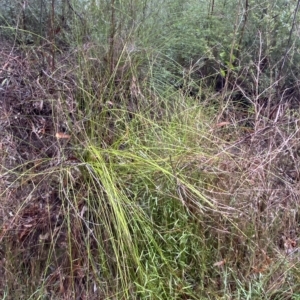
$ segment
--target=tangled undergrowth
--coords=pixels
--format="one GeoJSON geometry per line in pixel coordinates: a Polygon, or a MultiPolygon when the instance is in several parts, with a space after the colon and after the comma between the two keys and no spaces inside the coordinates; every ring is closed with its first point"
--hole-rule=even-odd
{"type": "Polygon", "coordinates": [[[47,52],[44,48],[30,47],[15,49],[8,43],[0,53],[1,105],[1,196],[0,209],[1,231],[0,294],[3,299],[296,299],[300,296],[299,275],[299,161],[299,110],[287,102],[276,104],[268,115],[258,101],[253,103],[253,110],[249,109],[240,114],[227,101],[227,106],[219,107],[209,103],[224,103],[221,94],[205,91],[200,100],[179,90],[172,91],[168,97],[163,97],[147,87],[149,76],[125,48],[121,48],[121,56],[112,74],[105,73],[107,68],[96,55],[100,50],[94,43],[55,57],[58,67],[54,72],[42,57],[47,52]]]}

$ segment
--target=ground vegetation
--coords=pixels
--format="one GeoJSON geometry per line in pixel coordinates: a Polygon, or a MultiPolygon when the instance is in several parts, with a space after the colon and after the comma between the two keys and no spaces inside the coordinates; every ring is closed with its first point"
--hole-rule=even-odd
{"type": "Polygon", "coordinates": [[[288,299],[300,299],[299,240],[300,134],[299,97],[299,1],[283,0],[257,2],[253,0],[228,1],[224,0],[197,1],[157,0],[30,1],[2,0],[0,16],[0,295],[3,299],[288,299]]]}

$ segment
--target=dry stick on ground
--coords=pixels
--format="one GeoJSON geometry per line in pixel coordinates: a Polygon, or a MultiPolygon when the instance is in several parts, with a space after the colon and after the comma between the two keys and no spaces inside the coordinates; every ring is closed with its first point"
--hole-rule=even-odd
{"type": "Polygon", "coordinates": [[[51,63],[51,69],[53,73],[55,69],[55,30],[54,26],[55,8],[55,0],[52,0],[50,22],[50,31],[51,49],[52,58],[51,63]]]}

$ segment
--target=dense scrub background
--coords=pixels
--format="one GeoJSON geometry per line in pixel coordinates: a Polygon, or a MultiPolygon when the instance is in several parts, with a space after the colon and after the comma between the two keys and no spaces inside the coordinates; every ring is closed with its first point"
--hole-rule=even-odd
{"type": "Polygon", "coordinates": [[[268,0],[260,2],[248,0],[172,1],[151,0],[71,1],[9,1],[1,0],[0,29],[1,48],[0,59],[0,156],[1,166],[0,189],[0,294],[3,299],[298,299],[300,294],[299,279],[299,83],[299,1],[268,0]]]}

